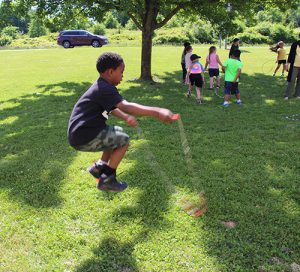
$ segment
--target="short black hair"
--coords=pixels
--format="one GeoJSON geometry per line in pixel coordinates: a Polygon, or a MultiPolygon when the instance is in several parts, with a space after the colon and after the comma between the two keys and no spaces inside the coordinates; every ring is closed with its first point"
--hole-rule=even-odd
{"type": "Polygon", "coordinates": [[[235,50],[230,54],[237,58],[240,58],[241,52],[240,50],[235,50]]]}
{"type": "Polygon", "coordinates": [[[233,41],[234,43],[240,41],[240,39],[239,38],[235,38],[233,41]]]}
{"type": "Polygon", "coordinates": [[[184,42],[183,46],[184,44],[184,47],[186,47],[191,45],[190,42],[184,42]]]}
{"type": "Polygon", "coordinates": [[[102,54],[101,54],[97,60],[96,67],[98,72],[101,73],[102,73],[111,68],[115,70],[115,69],[123,63],[124,63],[123,58],[119,55],[115,53],[110,52],[106,52],[102,54]]]}

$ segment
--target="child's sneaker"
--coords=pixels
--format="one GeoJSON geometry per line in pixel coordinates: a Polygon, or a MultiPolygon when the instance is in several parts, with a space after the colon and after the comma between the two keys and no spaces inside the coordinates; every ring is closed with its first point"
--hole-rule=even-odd
{"type": "Polygon", "coordinates": [[[201,99],[196,99],[196,103],[200,105],[202,104],[202,103],[201,99]]]}
{"type": "Polygon", "coordinates": [[[109,176],[107,176],[104,174],[102,174],[98,180],[97,189],[108,192],[120,192],[126,189],[127,188],[127,184],[125,182],[121,182],[117,181],[116,177],[114,174],[109,176]]]}
{"type": "Polygon", "coordinates": [[[229,102],[226,102],[226,101],[221,105],[224,107],[229,107],[229,102]]]}
{"type": "Polygon", "coordinates": [[[290,98],[286,96],[285,98],[284,96],[284,100],[288,100],[290,98]]]}
{"type": "Polygon", "coordinates": [[[191,97],[191,91],[188,90],[187,94],[186,92],[186,97],[189,98],[191,97]]]}
{"type": "Polygon", "coordinates": [[[96,178],[99,178],[103,169],[104,165],[105,164],[100,164],[95,162],[93,165],[88,168],[87,169],[88,172],[96,178]]]}
{"type": "Polygon", "coordinates": [[[242,105],[242,101],[241,100],[237,100],[236,102],[238,105],[242,105]]]}

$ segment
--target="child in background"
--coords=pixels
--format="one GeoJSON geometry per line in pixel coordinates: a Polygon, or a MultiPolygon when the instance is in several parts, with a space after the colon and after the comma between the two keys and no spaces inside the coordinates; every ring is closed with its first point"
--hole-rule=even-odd
{"type": "Polygon", "coordinates": [[[275,69],[273,74],[271,75],[274,76],[279,69],[282,64],[282,72],[281,76],[285,76],[284,75],[286,60],[286,50],[284,48],[284,43],[283,41],[279,41],[276,45],[276,46],[270,48],[271,51],[277,53],[277,61],[276,59],[277,67],[275,69]]]}
{"type": "Polygon", "coordinates": [[[239,79],[243,65],[241,61],[239,61],[241,52],[239,51],[241,50],[237,50],[233,51],[229,59],[226,60],[222,68],[225,73],[225,80],[224,97],[224,101],[223,106],[228,108],[229,104],[229,99],[231,95],[235,95],[237,100],[236,101],[237,104],[241,104],[240,93],[238,86],[239,79]]]}
{"type": "Polygon", "coordinates": [[[123,119],[129,126],[137,126],[138,123],[134,116],[152,116],[164,122],[172,122],[174,115],[170,110],[161,108],[145,106],[136,103],[126,102],[115,87],[121,82],[125,66],[123,59],[117,54],[108,52],[103,54],[98,58],[96,66],[100,76],[94,83],[79,99],[74,107],[69,121],[68,132],[68,139],[71,146],[79,151],[94,152],[103,151],[101,158],[95,164],[88,168],[91,175],[98,179],[97,189],[109,192],[119,192],[125,190],[128,185],[124,182],[119,182],[116,178],[116,171],[118,166],[125,154],[129,145],[129,137],[120,126],[108,126],[106,122],[110,113],[118,118],[123,119]]]}
{"type": "MultiPolygon", "coordinates": [[[[192,63],[190,58],[192,54],[192,52],[193,50],[191,45],[189,45],[186,47],[185,64],[186,70],[188,70],[190,68],[191,64],[192,63]]],[[[189,77],[187,74],[185,81],[185,82],[188,86],[187,97],[190,97],[191,94],[190,93],[191,86],[190,85],[189,77]]]]}
{"type": "Polygon", "coordinates": [[[191,96],[192,86],[195,85],[196,87],[196,92],[197,98],[196,100],[198,104],[202,104],[201,91],[201,89],[204,83],[204,70],[203,66],[199,63],[199,58],[201,58],[201,57],[195,54],[192,54],[190,58],[191,62],[191,64],[189,68],[188,69],[188,75],[190,83],[189,87],[188,96],[189,97],[191,96]]]}
{"type": "Polygon", "coordinates": [[[184,84],[186,79],[186,75],[187,73],[185,61],[185,56],[187,52],[186,51],[186,47],[191,45],[190,44],[189,42],[185,42],[184,45],[184,49],[182,53],[181,59],[182,73],[182,83],[184,84]]]}
{"type": "Polygon", "coordinates": [[[219,64],[222,68],[222,64],[220,60],[218,55],[216,53],[217,49],[215,46],[211,46],[209,49],[209,54],[206,59],[205,70],[207,69],[207,65],[209,67],[208,70],[210,78],[210,88],[208,89],[212,90],[214,87],[214,77],[216,77],[217,84],[217,88],[221,87],[220,86],[219,66],[219,64]]]}
{"type": "Polygon", "coordinates": [[[234,51],[239,50],[240,40],[239,38],[236,38],[234,39],[229,52],[229,58],[230,58],[233,52],[234,51]]]}

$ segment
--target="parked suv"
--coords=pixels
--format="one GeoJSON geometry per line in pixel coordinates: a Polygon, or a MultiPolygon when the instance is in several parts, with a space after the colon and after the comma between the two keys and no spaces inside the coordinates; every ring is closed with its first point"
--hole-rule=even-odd
{"type": "Polygon", "coordinates": [[[57,43],[65,48],[71,48],[75,46],[90,45],[94,47],[100,47],[108,43],[108,41],[107,37],[93,34],[87,31],[83,30],[65,30],[60,32],[58,37],[57,39],[57,43]]]}

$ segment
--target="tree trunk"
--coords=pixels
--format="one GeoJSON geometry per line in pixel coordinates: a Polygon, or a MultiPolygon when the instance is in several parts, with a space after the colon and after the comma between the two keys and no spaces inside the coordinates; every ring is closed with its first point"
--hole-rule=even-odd
{"type": "Polygon", "coordinates": [[[152,44],[153,30],[144,28],[142,32],[142,46],[141,65],[141,79],[144,80],[152,81],[151,66],[152,48],[152,44]]]}

